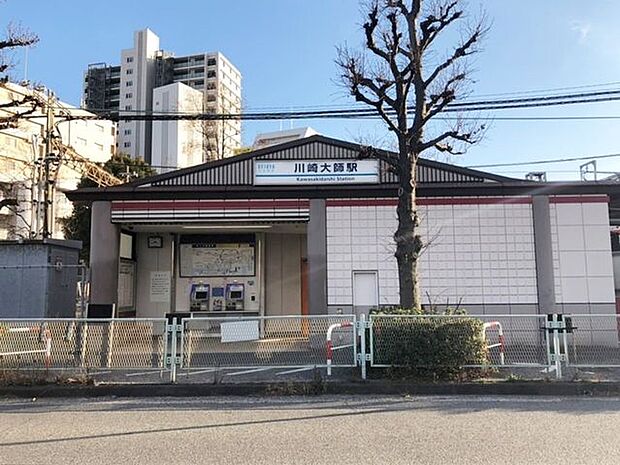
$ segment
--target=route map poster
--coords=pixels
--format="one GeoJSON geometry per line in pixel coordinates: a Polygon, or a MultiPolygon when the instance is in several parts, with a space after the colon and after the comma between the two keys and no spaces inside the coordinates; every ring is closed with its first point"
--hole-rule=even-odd
{"type": "Polygon", "coordinates": [[[231,276],[253,276],[255,272],[255,240],[253,235],[201,235],[199,236],[181,236],[179,245],[180,271],[180,277],[208,277],[231,276]]]}

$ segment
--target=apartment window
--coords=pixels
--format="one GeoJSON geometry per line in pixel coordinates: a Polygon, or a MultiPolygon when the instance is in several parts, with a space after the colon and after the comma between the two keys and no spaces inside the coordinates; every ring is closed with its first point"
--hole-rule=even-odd
{"type": "Polygon", "coordinates": [[[127,69],[126,72],[127,75],[129,75],[133,74],[133,69],[127,69]]]}
{"type": "Polygon", "coordinates": [[[124,131],[124,135],[131,135],[132,131],[131,129],[125,129],[124,131]]]}
{"type": "Polygon", "coordinates": [[[96,127],[99,132],[103,132],[104,130],[104,129],[103,125],[99,124],[95,124],[96,127]]]}
{"type": "Polygon", "coordinates": [[[208,95],[207,97],[207,101],[210,102],[214,102],[216,99],[217,98],[213,95],[208,95]]]}
{"type": "Polygon", "coordinates": [[[216,89],[216,84],[212,82],[207,84],[207,88],[208,90],[212,90],[216,89]]]}
{"type": "Polygon", "coordinates": [[[207,65],[209,66],[213,66],[216,65],[216,59],[214,58],[209,58],[207,61],[207,65]]]}
{"type": "Polygon", "coordinates": [[[133,61],[133,57],[127,57],[126,60],[127,63],[132,63],[133,61]]]}
{"type": "Polygon", "coordinates": [[[103,151],[104,148],[102,144],[96,143],[95,142],[95,146],[99,151],[103,151]]]}
{"type": "Polygon", "coordinates": [[[208,71],[207,76],[208,78],[212,78],[216,77],[216,72],[212,70],[213,71],[208,71]]]}
{"type": "Polygon", "coordinates": [[[131,142],[124,142],[123,146],[126,148],[131,147],[131,142]]]}
{"type": "Polygon", "coordinates": [[[126,83],[126,86],[129,87],[133,85],[133,81],[129,80],[131,81],[127,81],[126,83]]]}
{"type": "Polygon", "coordinates": [[[125,108],[126,111],[130,111],[132,109],[131,105],[126,105],[125,108]]]}
{"type": "Polygon", "coordinates": [[[125,96],[125,98],[129,99],[132,98],[132,93],[126,93],[125,96]]]}

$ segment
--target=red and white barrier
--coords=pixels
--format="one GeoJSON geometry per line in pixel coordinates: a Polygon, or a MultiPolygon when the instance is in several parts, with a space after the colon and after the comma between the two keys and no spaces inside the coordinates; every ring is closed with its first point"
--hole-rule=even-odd
{"type": "Polygon", "coordinates": [[[493,321],[484,323],[483,328],[483,336],[486,343],[487,339],[486,334],[487,329],[492,328],[497,328],[499,342],[495,344],[491,344],[487,345],[487,349],[499,347],[500,363],[501,365],[505,365],[505,342],[503,330],[501,323],[497,321],[493,321]]]}
{"type": "Polygon", "coordinates": [[[46,368],[49,368],[51,363],[51,355],[52,339],[50,330],[44,326],[43,327],[37,326],[27,327],[10,328],[3,330],[9,333],[27,333],[36,332],[40,334],[41,342],[45,341],[45,349],[8,352],[0,352],[0,356],[22,355],[31,354],[37,354],[41,353],[45,354],[45,360],[46,368]]]}
{"type": "MultiPolygon", "coordinates": [[[[327,331],[326,342],[327,366],[327,375],[331,376],[332,363],[333,355],[334,348],[332,342],[332,334],[333,330],[337,328],[352,327],[353,323],[349,321],[346,321],[341,323],[337,323],[330,325],[327,331]]],[[[350,347],[349,346],[344,347],[350,347]]]]}

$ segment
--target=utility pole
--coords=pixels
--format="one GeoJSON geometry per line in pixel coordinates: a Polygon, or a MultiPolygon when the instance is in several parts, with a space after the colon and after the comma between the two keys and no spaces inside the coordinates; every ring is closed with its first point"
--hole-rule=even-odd
{"type": "Polygon", "coordinates": [[[46,107],[45,146],[45,152],[40,169],[42,169],[42,175],[39,183],[40,187],[39,192],[43,191],[43,195],[44,201],[42,210],[40,214],[42,222],[41,235],[43,239],[51,237],[53,234],[55,224],[54,203],[54,197],[56,178],[56,170],[58,166],[59,159],[57,155],[53,153],[54,121],[54,107],[53,109],[54,96],[49,90],[48,92],[46,107]]]}

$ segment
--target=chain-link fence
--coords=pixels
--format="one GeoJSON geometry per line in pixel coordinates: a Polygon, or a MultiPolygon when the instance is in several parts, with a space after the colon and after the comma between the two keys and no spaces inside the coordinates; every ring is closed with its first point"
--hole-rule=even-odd
{"type": "Polygon", "coordinates": [[[237,317],[233,318],[191,318],[182,320],[182,368],[189,370],[213,367],[242,369],[261,368],[286,368],[323,367],[327,366],[329,355],[333,367],[352,367],[356,365],[355,318],[352,314],[333,316],[237,317]],[[332,339],[328,345],[328,331],[332,339]]]}
{"type": "Polygon", "coordinates": [[[593,368],[620,368],[620,346],[619,342],[620,326],[620,315],[591,315],[568,315],[565,319],[565,330],[562,334],[562,342],[565,347],[563,348],[566,355],[567,366],[593,368]]]}
{"type": "Polygon", "coordinates": [[[84,319],[15,319],[13,320],[0,320],[0,369],[57,370],[132,369],[160,369],[164,368],[168,344],[168,338],[165,319],[111,319],[106,320],[84,319]]]}
{"type": "Polygon", "coordinates": [[[201,383],[200,373],[228,371],[227,377],[276,369],[276,375],[322,369],[329,375],[332,368],[361,367],[360,376],[365,379],[367,361],[375,368],[406,366],[411,367],[450,368],[451,374],[469,368],[521,369],[524,375],[547,373],[554,372],[557,378],[569,373],[562,368],[620,368],[619,317],[615,315],[422,315],[372,315],[367,322],[362,316],[359,322],[354,315],[345,315],[163,319],[0,319],[0,370],[40,370],[89,373],[125,373],[119,376],[133,377],[141,374],[169,373],[169,379],[174,382],[178,371],[201,383]]]}

